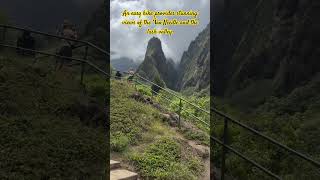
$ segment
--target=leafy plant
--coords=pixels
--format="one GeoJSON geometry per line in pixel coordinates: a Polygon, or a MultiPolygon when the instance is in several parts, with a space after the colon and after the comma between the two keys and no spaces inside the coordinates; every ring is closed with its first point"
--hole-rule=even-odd
{"type": "Polygon", "coordinates": [[[114,135],[111,135],[110,142],[110,146],[111,150],[115,151],[116,152],[120,152],[124,151],[127,147],[129,143],[129,139],[123,134],[122,133],[118,133],[114,135]]]}
{"type": "Polygon", "coordinates": [[[142,176],[150,178],[161,179],[174,179],[178,180],[187,179],[196,179],[194,173],[199,174],[199,172],[202,168],[201,164],[199,160],[194,158],[188,160],[184,163],[180,163],[183,162],[181,151],[181,147],[174,139],[167,137],[162,137],[152,144],[148,146],[143,154],[139,154],[135,153],[131,154],[130,158],[137,166],[142,173],[142,176]]]}
{"type": "Polygon", "coordinates": [[[163,80],[162,81],[159,75],[156,76],[155,77],[153,81],[153,82],[158,85],[154,85],[154,83],[151,87],[151,90],[152,88],[154,94],[158,94],[162,87],[163,89],[165,86],[165,84],[163,80]]]}

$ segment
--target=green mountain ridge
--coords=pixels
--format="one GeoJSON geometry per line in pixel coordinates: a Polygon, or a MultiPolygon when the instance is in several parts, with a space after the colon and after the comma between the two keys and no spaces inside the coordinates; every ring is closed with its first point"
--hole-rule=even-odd
{"type": "Polygon", "coordinates": [[[209,93],[210,71],[210,26],[208,25],[196,38],[194,41],[192,41],[187,51],[184,52],[180,62],[177,66],[172,59],[166,58],[163,52],[161,45],[161,41],[157,38],[154,37],[150,39],[148,45],[144,61],[141,64],[138,68],[137,72],[153,81],[156,76],[160,77],[170,89],[171,89],[183,92],[188,92],[190,93],[203,91],[207,94],[209,93]]]}

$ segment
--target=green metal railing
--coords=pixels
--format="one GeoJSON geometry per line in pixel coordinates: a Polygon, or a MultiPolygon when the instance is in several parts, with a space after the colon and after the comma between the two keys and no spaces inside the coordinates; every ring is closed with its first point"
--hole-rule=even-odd
{"type": "MultiPolygon", "coordinates": [[[[46,33],[29,29],[13,26],[0,24],[0,28],[4,29],[3,30],[2,33],[2,37],[1,41],[4,43],[0,43],[0,46],[7,48],[23,50],[23,51],[30,52],[37,54],[43,55],[45,56],[39,57],[34,57],[35,60],[38,59],[45,57],[55,57],[59,59],[68,60],[72,60],[80,63],[81,67],[80,76],[80,83],[83,84],[84,76],[86,69],[87,66],[91,68],[95,71],[104,76],[108,78],[110,77],[110,75],[107,71],[95,64],[91,61],[89,59],[89,48],[91,48],[99,52],[104,56],[108,56],[111,54],[105,50],[104,50],[89,42],[80,40],[72,39],[56,35],[46,33]],[[8,30],[26,31],[31,33],[32,34],[40,35],[45,37],[49,37],[60,40],[66,40],[66,41],[75,43],[73,50],[79,48],[84,47],[84,54],[83,58],[78,58],[62,56],[56,53],[52,53],[48,52],[29,49],[24,48],[14,45],[6,44],[6,35],[8,32],[8,30]]],[[[104,67],[106,68],[108,67],[107,60],[106,58],[104,67]]],[[[56,61],[56,66],[58,62],[59,61],[56,61]]]]}
{"type": "MultiPolygon", "coordinates": [[[[179,129],[181,129],[181,125],[182,111],[185,110],[184,105],[188,105],[199,111],[204,112],[210,119],[210,115],[209,110],[200,107],[194,103],[191,102],[187,100],[173,91],[169,89],[161,87],[155,83],[143,77],[136,73],[134,76],[135,78],[132,80],[134,81],[136,90],[137,90],[137,84],[142,86],[146,88],[150,88],[150,90],[152,94],[156,94],[169,103],[173,103],[173,100],[169,99],[171,98],[162,94],[157,92],[152,89],[152,86],[155,86],[159,88],[173,97],[178,99],[179,103],[178,111],[176,111],[176,112],[178,116],[178,125],[179,129]]],[[[183,117],[186,118],[191,119],[191,118],[196,120],[202,124],[208,129],[205,130],[209,130],[210,124],[194,114],[187,114],[192,117],[183,117]]],[[[125,72],[121,73],[129,75],[129,73],[125,72]]],[[[124,79],[121,76],[120,79],[124,79]]]]}

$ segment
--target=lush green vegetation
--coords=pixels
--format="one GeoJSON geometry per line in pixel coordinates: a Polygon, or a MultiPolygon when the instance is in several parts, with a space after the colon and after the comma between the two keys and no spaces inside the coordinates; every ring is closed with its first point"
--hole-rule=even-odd
{"type": "MultiPolygon", "coordinates": [[[[146,96],[151,97],[157,102],[167,109],[168,111],[173,112],[179,113],[180,109],[180,99],[177,97],[182,97],[189,102],[196,105],[201,108],[209,112],[210,104],[210,97],[206,96],[200,97],[195,95],[185,96],[183,94],[168,90],[172,93],[178,95],[176,96],[175,96],[170,93],[161,90],[160,89],[158,94],[154,96],[152,96],[152,85],[151,87],[144,85],[137,85],[136,87],[138,91],[146,96]]],[[[182,100],[181,103],[181,116],[186,120],[191,122],[196,125],[203,130],[209,132],[209,127],[202,122],[200,121],[203,121],[209,124],[210,124],[210,115],[202,111],[190,104],[182,100]]]]}
{"type": "Polygon", "coordinates": [[[201,175],[203,168],[202,162],[198,159],[200,158],[192,157],[192,152],[182,153],[181,147],[182,145],[177,142],[172,138],[166,137],[162,137],[154,143],[150,145],[145,149],[143,153],[133,153],[130,158],[138,167],[143,175],[149,177],[155,177],[158,179],[166,179],[170,180],[175,179],[197,179],[197,176],[201,175]]]}
{"type": "Polygon", "coordinates": [[[125,81],[115,80],[111,80],[111,105],[110,116],[111,124],[110,128],[111,132],[111,158],[116,157],[120,157],[122,162],[127,162],[127,164],[133,165],[138,172],[142,177],[156,179],[197,179],[196,177],[201,174],[202,164],[201,159],[198,155],[193,153],[187,143],[178,138],[179,136],[176,131],[170,128],[167,124],[163,123],[162,118],[159,111],[151,106],[134,100],[130,97],[135,91],[134,84],[129,84],[125,81]]]}
{"type": "Polygon", "coordinates": [[[18,57],[2,50],[0,60],[0,150],[0,179],[45,179],[49,178],[58,179],[77,179],[81,178],[90,179],[99,179],[105,177],[108,141],[103,127],[93,127],[84,124],[80,121],[75,107],[79,101],[86,101],[94,97],[98,94],[89,84],[89,91],[90,97],[82,93],[82,89],[76,77],[78,73],[73,75],[72,71],[64,70],[55,72],[53,64],[46,60],[33,64],[33,59],[18,57]]]}
{"type": "MultiPolygon", "coordinates": [[[[110,82],[108,81],[106,81],[106,77],[101,76],[103,75],[93,74],[85,74],[84,77],[84,82],[86,90],[89,94],[89,95],[93,97],[97,97],[97,100],[102,104],[104,104],[107,97],[109,93],[109,89],[106,87],[109,87],[108,83],[110,82]]],[[[80,77],[76,78],[80,81],[80,77]]]]}
{"type": "MultiPolygon", "coordinates": [[[[168,111],[170,112],[174,112],[178,114],[180,110],[180,99],[176,97],[182,97],[192,103],[205,110],[208,110],[210,106],[210,99],[208,96],[204,96],[200,97],[196,95],[191,96],[184,96],[183,94],[169,90],[171,92],[178,96],[173,96],[172,94],[161,90],[156,94],[152,94],[152,87],[140,84],[137,84],[136,87],[137,91],[146,96],[151,98],[153,100],[158,103],[168,111]]],[[[209,134],[210,128],[205,124],[203,122],[210,124],[210,116],[204,112],[184,101],[181,101],[181,116],[183,119],[199,128],[201,130],[197,131],[191,130],[187,128],[183,128],[179,130],[184,136],[186,138],[190,140],[195,140],[205,145],[209,145],[210,143],[209,134]]]]}
{"type": "MultiPolygon", "coordinates": [[[[215,99],[216,107],[230,114],[237,119],[241,120],[250,126],[269,136],[286,145],[298,151],[309,155],[315,159],[320,160],[319,149],[320,116],[319,112],[320,106],[320,97],[318,92],[320,91],[320,78],[318,76],[304,86],[296,89],[287,96],[282,98],[276,97],[269,97],[261,104],[254,108],[246,106],[244,109],[243,104],[238,105],[230,100],[215,99]]],[[[279,174],[285,179],[319,179],[319,172],[309,164],[297,157],[291,155],[287,152],[280,149],[258,138],[238,127],[231,126],[229,133],[229,141],[232,146],[271,170],[277,174],[279,174]]],[[[235,155],[229,154],[227,160],[228,173],[240,179],[269,179],[266,175],[256,169],[252,169],[252,166],[246,163],[235,155]]],[[[216,117],[212,117],[215,122],[214,131],[216,136],[221,137],[223,132],[223,128],[222,119],[216,117]]],[[[219,164],[221,156],[220,148],[213,146],[214,154],[215,164],[219,164]]]]}
{"type": "Polygon", "coordinates": [[[151,88],[152,91],[150,91],[154,94],[158,94],[158,93],[161,89],[160,87],[164,88],[165,86],[165,84],[161,79],[159,75],[157,75],[154,79],[154,81],[152,82],[156,83],[152,85],[151,88]],[[155,85],[156,84],[158,85],[155,85]]]}

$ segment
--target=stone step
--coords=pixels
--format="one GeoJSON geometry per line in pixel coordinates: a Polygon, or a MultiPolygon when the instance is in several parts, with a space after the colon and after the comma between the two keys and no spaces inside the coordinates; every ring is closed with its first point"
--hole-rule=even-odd
{"type": "Polygon", "coordinates": [[[110,170],[111,170],[115,169],[120,168],[120,162],[112,160],[110,160],[110,170]]]}
{"type": "Polygon", "coordinates": [[[127,170],[119,169],[115,169],[117,170],[112,170],[110,173],[110,180],[137,180],[138,178],[138,174],[127,170]]]}

